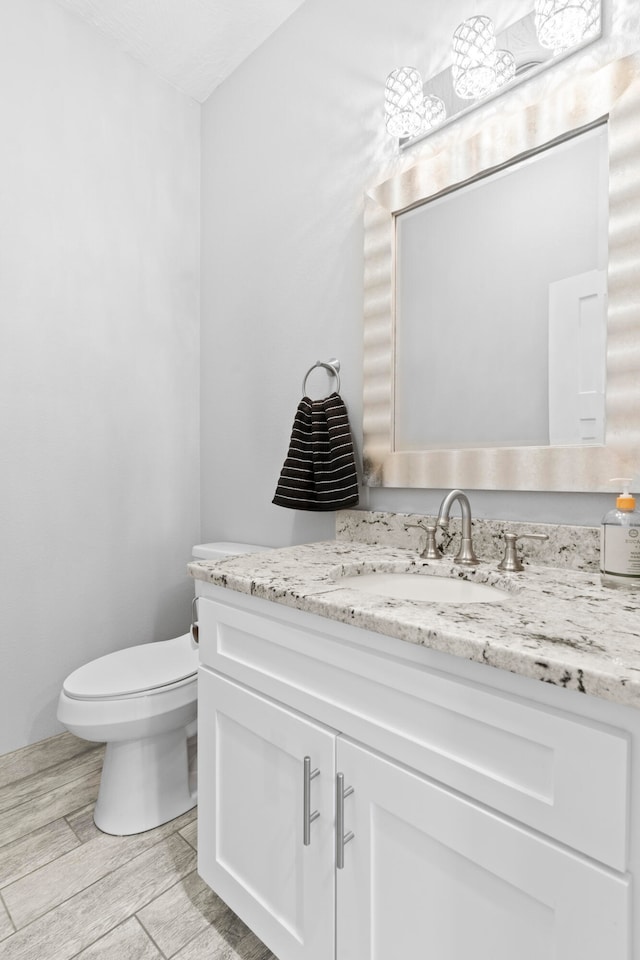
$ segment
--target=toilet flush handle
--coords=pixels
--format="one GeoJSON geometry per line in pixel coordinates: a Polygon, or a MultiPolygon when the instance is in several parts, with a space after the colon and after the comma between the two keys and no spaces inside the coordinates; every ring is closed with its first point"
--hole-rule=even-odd
{"type": "Polygon", "coordinates": [[[192,599],[192,619],[190,629],[190,633],[192,642],[195,646],[199,646],[199,630],[198,613],[197,604],[198,598],[197,596],[192,599]]]}

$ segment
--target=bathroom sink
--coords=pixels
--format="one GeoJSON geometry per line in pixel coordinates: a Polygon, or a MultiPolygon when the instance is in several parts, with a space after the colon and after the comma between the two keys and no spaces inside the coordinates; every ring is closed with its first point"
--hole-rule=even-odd
{"type": "Polygon", "coordinates": [[[508,598],[507,591],[487,584],[456,578],[400,572],[375,572],[373,573],[341,576],[339,580],[341,586],[367,593],[397,599],[403,599],[441,603],[476,603],[499,602],[508,598]]]}

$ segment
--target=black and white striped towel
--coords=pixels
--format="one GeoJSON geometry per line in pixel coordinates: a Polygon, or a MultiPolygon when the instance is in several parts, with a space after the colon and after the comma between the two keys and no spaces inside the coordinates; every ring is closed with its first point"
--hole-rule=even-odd
{"type": "Polygon", "coordinates": [[[322,400],[312,400],[304,396],[298,406],[294,421],[288,454],[281,472],[273,503],[285,507],[302,510],[325,511],[342,509],[358,503],[358,489],[354,453],[346,406],[337,392],[322,400]]]}

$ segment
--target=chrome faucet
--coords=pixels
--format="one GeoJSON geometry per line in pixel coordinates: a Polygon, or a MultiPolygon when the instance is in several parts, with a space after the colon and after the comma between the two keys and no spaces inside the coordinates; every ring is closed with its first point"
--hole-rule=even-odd
{"type": "Polygon", "coordinates": [[[476,556],[472,545],[471,514],[469,499],[463,491],[455,489],[447,494],[441,503],[437,520],[437,525],[447,530],[449,524],[451,507],[456,500],[460,502],[462,517],[462,537],[459,550],[453,562],[462,565],[475,565],[480,562],[476,556]]]}

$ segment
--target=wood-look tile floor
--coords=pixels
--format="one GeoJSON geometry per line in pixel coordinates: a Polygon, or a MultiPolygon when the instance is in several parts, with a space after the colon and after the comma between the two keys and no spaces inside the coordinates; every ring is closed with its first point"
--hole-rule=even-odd
{"type": "Polygon", "coordinates": [[[104,748],[78,739],[67,733],[0,757],[0,957],[4,960],[169,960],[277,960],[231,910],[200,879],[196,871],[196,810],[155,829],[132,837],[115,837],[101,833],[93,823],[92,812],[96,799],[104,748]]]}

